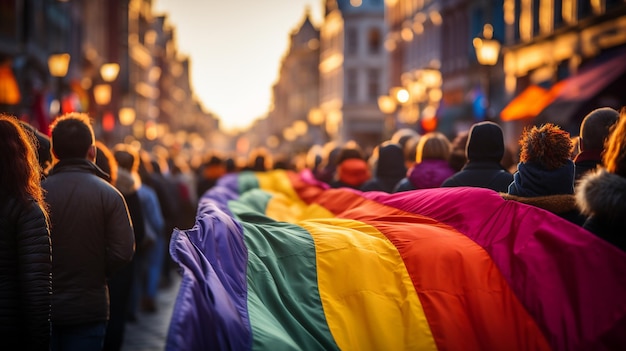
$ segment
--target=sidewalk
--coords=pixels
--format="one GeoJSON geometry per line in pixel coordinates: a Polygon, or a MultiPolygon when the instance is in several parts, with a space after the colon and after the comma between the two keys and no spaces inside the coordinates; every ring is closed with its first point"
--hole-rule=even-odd
{"type": "Polygon", "coordinates": [[[180,274],[172,271],[172,286],[161,289],[157,295],[157,312],[153,313],[139,312],[137,316],[137,321],[133,323],[127,322],[126,326],[124,342],[121,351],[159,351],[164,350],[171,316],[181,280],[180,274]]]}

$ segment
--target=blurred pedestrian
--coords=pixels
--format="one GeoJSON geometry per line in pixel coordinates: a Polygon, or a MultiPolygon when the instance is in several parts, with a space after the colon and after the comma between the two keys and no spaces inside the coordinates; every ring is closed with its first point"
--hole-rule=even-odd
{"type": "Polygon", "coordinates": [[[0,268],[0,334],[4,350],[48,350],[50,339],[50,323],[52,282],[51,277],[51,247],[46,206],[42,189],[40,183],[41,175],[33,136],[28,134],[14,117],[0,113],[0,183],[0,268]]]}
{"type": "Polygon", "coordinates": [[[224,159],[217,154],[213,154],[208,157],[209,158],[198,167],[196,178],[197,180],[196,184],[197,198],[201,198],[203,194],[217,184],[217,182],[222,176],[226,174],[226,167],[224,159]]]}
{"type": "Polygon", "coordinates": [[[107,326],[103,350],[120,350],[124,339],[124,334],[127,317],[127,310],[131,295],[131,290],[135,280],[135,267],[137,263],[137,256],[146,244],[146,238],[143,214],[135,180],[126,168],[127,164],[119,162],[110,149],[102,142],[96,140],[97,155],[95,164],[110,175],[110,183],[118,189],[126,202],[128,210],[133,226],[134,237],[136,245],[136,251],[130,263],[121,268],[118,272],[108,279],[110,302],[110,316],[107,326]]]}
{"type": "Polygon", "coordinates": [[[376,159],[374,167],[374,176],[363,184],[360,189],[363,191],[383,191],[388,193],[392,192],[395,186],[406,174],[406,169],[403,151],[401,145],[387,141],[378,146],[374,152],[376,159]]]}
{"type": "Polygon", "coordinates": [[[139,307],[146,312],[156,312],[156,296],[159,286],[165,251],[165,245],[164,220],[157,194],[153,188],[142,182],[139,170],[141,164],[138,150],[126,144],[117,144],[114,149],[114,154],[119,163],[133,178],[135,182],[145,225],[146,240],[150,245],[142,245],[142,249],[138,251],[137,256],[138,261],[135,267],[135,277],[130,301],[127,312],[130,319],[135,320],[139,307]]]}
{"type": "Polygon", "coordinates": [[[359,189],[365,182],[371,178],[371,173],[363,152],[355,143],[350,143],[341,148],[337,157],[335,176],[329,185],[333,188],[350,187],[348,188],[359,189]]]}
{"type": "Polygon", "coordinates": [[[466,164],[468,160],[466,152],[467,144],[469,136],[469,131],[460,131],[452,141],[452,150],[449,159],[449,163],[455,172],[459,172],[466,164]]]}
{"type": "Polygon", "coordinates": [[[583,176],[577,189],[577,202],[582,213],[588,217],[584,224],[585,228],[626,252],[626,126],[626,108],[622,108],[619,119],[606,144],[602,167],[583,176]]]}
{"type": "Polygon", "coordinates": [[[440,187],[445,180],[454,174],[454,170],[450,166],[448,162],[451,151],[451,144],[447,137],[443,134],[438,132],[430,132],[420,137],[416,150],[415,163],[407,172],[407,176],[400,181],[394,188],[394,192],[399,192],[420,189],[435,188],[440,187]]]}
{"type": "Polygon", "coordinates": [[[580,151],[576,156],[574,160],[575,166],[575,179],[577,180],[590,171],[595,170],[597,166],[602,164],[602,153],[605,148],[605,143],[610,133],[610,129],[619,120],[619,113],[615,110],[608,107],[596,109],[586,115],[581,124],[580,129],[580,134],[579,143],[580,151]]]}
{"type": "Polygon", "coordinates": [[[499,192],[507,193],[509,184],[513,181],[513,175],[503,168],[500,163],[505,151],[504,141],[502,129],[495,123],[487,121],[474,124],[470,129],[465,150],[467,162],[463,168],[445,181],[441,187],[451,187],[468,186],[486,188],[499,192]]]}
{"type": "Polygon", "coordinates": [[[513,181],[508,188],[508,194],[503,195],[505,199],[518,201],[548,210],[574,223],[582,225],[584,218],[580,214],[576,207],[574,195],[574,164],[570,157],[572,146],[572,142],[569,134],[556,125],[548,123],[538,127],[534,126],[525,129],[520,139],[521,150],[519,163],[513,181]]]}
{"type": "Polygon", "coordinates": [[[49,169],[52,165],[52,156],[50,150],[50,140],[48,136],[42,133],[31,125],[25,122],[20,121],[22,127],[24,128],[35,137],[36,145],[37,156],[38,160],[41,170],[42,178],[45,178],[49,169]]]}
{"type": "Polygon", "coordinates": [[[103,346],[107,322],[109,318],[109,294],[107,280],[131,261],[134,251],[134,233],[124,198],[107,180],[107,175],[93,163],[96,157],[95,138],[88,115],[81,113],[70,113],[57,118],[51,127],[52,152],[58,160],[43,183],[46,193],[46,200],[50,206],[51,236],[53,247],[53,264],[52,327],[51,350],[100,350],[103,346]]]}
{"type": "Polygon", "coordinates": [[[333,180],[335,176],[337,168],[337,159],[342,148],[334,142],[328,142],[323,146],[322,159],[318,169],[318,171],[315,175],[317,179],[329,185],[333,180]]]}

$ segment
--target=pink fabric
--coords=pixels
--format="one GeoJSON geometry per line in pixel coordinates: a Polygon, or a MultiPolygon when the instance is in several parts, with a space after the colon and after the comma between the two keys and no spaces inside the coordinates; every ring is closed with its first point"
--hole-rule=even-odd
{"type": "Polygon", "coordinates": [[[473,240],[488,252],[522,303],[540,325],[551,345],[560,350],[588,349],[593,344],[593,349],[615,349],[616,345],[625,345],[626,338],[626,254],[582,228],[544,210],[513,201],[505,201],[494,191],[478,188],[461,187],[410,191],[396,194],[372,193],[363,193],[364,197],[410,212],[430,217],[453,227],[473,240]]]}

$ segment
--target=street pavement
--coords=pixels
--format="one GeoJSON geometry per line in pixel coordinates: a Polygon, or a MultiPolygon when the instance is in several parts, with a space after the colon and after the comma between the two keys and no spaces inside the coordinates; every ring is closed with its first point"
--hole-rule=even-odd
{"type": "Polygon", "coordinates": [[[181,278],[177,272],[172,272],[172,284],[168,287],[159,289],[156,300],[157,311],[152,313],[140,311],[137,316],[137,322],[127,322],[125,332],[124,342],[121,351],[160,351],[165,349],[167,334],[175,301],[180,284],[181,278]]]}

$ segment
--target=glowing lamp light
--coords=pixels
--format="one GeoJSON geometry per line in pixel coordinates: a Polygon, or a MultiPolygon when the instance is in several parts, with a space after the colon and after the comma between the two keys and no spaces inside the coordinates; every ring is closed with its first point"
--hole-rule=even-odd
{"type": "Polygon", "coordinates": [[[115,128],[115,117],[111,112],[107,112],[103,115],[102,120],[102,129],[106,132],[112,132],[115,128]]]}
{"type": "Polygon", "coordinates": [[[383,95],[378,97],[378,106],[381,111],[385,114],[391,114],[395,111],[397,106],[395,101],[393,97],[387,95],[383,95]]]}
{"type": "Polygon", "coordinates": [[[322,124],[325,120],[324,115],[322,110],[318,108],[314,108],[309,111],[307,118],[308,122],[312,125],[318,126],[322,124]]]}
{"type": "Polygon", "coordinates": [[[410,98],[410,95],[407,89],[401,88],[396,91],[395,96],[396,99],[399,103],[404,104],[408,102],[410,98]]]}
{"type": "Polygon", "coordinates": [[[493,27],[489,24],[485,24],[483,31],[483,38],[477,37],[473,39],[473,45],[475,49],[478,62],[482,65],[492,66],[496,64],[498,60],[501,44],[497,40],[493,39],[493,27]]]}
{"type": "Polygon", "coordinates": [[[94,86],[94,98],[96,103],[101,106],[104,106],[109,104],[111,99],[111,86],[108,84],[99,84],[94,86]]]}
{"type": "Polygon", "coordinates": [[[51,75],[55,77],[65,77],[68,71],[70,60],[70,54],[66,53],[59,54],[54,54],[49,56],[48,61],[48,67],[51,75]]]}
{"type": "Polygon", "coordinates": [[[305,122],[301,120],[295,120],[292,127],[297,136],[301,136],[306,135],[308,131],[308,124],[305,122]]]}
{"type": "Polygon", "coordinates": [[[124,107],[119,110],[119,119],[121,124],[125,126],[127,126],[132,125],[136,118],[136,113],[134,108],[130,107],[124,107]]]}
{"type": "Polygon", "coordinates": [[[100,73],[102,77],[105,82],[112,82],[117,78],[120,68],[119,64],[115,63],[107,63],[102,65],[100,69],[100,73]]]}

